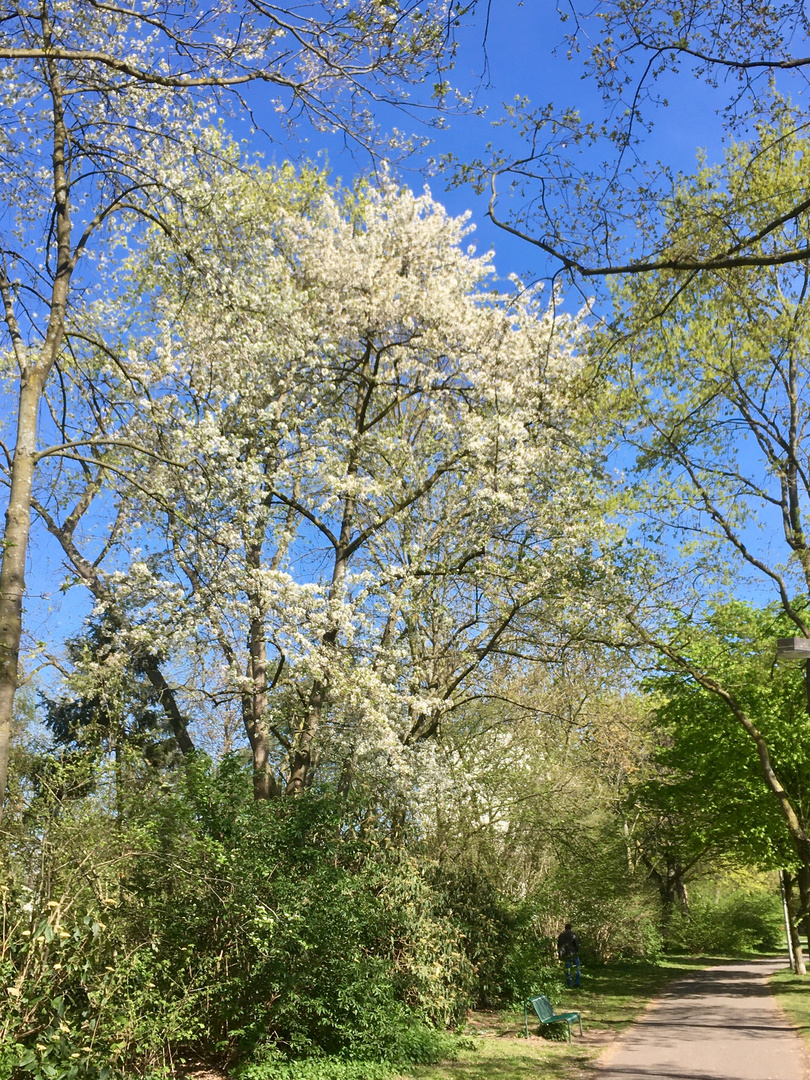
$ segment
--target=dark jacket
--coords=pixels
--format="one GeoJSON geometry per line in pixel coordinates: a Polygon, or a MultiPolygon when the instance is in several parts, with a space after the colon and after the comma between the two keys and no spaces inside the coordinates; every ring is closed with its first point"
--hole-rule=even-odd
{"type": "Polygon", "coordinates": [[[579,941],[577,936],[573,930],[565,930],[559,936],[557,941],[558,955],[560,959],[578,955],[579,951],[579,941]]]}

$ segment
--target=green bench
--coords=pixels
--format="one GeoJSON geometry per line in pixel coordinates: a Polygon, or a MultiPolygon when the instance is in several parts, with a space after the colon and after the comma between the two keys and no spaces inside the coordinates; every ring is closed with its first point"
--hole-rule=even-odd
{"type": "Polygon", "coordinates": [[[563,1022],[567,1023],[568,1041],[571,1042],[571,1023],[574,1019],[578,1022],[580,1035],[583,1035],[581,1016],[579,1012],[573,1011],[555,1014],[547,996],[540,995],[525,1001],[524,1006],[524,1017],[526,1025],[526,1037],[529,1038],[528,1007],[532,1006],[541,1024],[545,1025],[557,1022],[563,1022]]]}

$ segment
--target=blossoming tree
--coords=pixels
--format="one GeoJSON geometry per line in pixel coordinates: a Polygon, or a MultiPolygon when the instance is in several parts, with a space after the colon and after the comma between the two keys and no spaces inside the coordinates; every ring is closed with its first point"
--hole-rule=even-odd
{"type": "Polygon", "coordinates": [[[404,106],[407,85],[437,71],[434,103],[440,103],[447,89],[443,72],[452,50],[453,15],[442,2],[391,7],[372,0],[354,0],[279,8],[256,2],[156,5],[147,0],[130,5],[79,0],[71,4],[46,2],[33,7],[10,0],[0,18],[0,160],[3,174],[0,222],[0,348],[16,378],[14,422],[4,445],[9,494],[0,571],[0,792],[5,790],[11,716],[18,677],[25,569],[36,468],[41,456],[73,440],[61,431],[56,408],[54,440],[45,446],[37,421],[65,345],[66,324],[80,288],[94,279],[80,270],[93,252],[96,237],[117,217],[160,219],[180,199],[190,163],[204,170],[217,155],[217,144],[203,134],[216,101],[228,92],[241,108],[240,90],[255,81],[272,90],[275,107],[292,123],[303,117],[320,127],[342,131],[369,147],[374,139],[373,107],[380,98],[404,106]]]}
{"type": "Polygon", "coordinates": [[[161,387],[144,396],[129,429],[129,439],[152,452],[133,460],[115,495],[137,528],[112,556],[101,607],[127,626],[127,647],[144,642],[174,665],[174,683],[210,701],[238,698],[252,754],[257,797],[301,790],[319,765],[349,783],[353,769],[386,770],[411,785],[443,720],[462,696],[477,693],[488,663],[513,651],[524,615],[558,599],[590,553],[598,532],[599,466],[585,454],[578,386],[580,319],[553,313],[533,290],[491,291],[491,265],[462,246],[466,226],[430,199],[386,184],[349,193],[329,191],[318,177],[292,183],[289,175],[252,171],[225,176],[217,193],[208,188],[193,218],[155,236],[135,272],[135,287],[146,309],[135,347],[163,371],[161,387]],[[140,550],[122,561],[135,536],[140,550]]]}

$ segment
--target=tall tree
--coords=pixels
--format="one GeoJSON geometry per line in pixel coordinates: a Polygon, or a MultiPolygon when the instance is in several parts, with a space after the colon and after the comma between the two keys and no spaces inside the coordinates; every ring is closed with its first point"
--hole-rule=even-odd
{"type": "MultiPolygon", "coordinates": [[[[660,876],[679,890],[681,878],[695,866],[705,870],[707,863],[731,859],[770,870],[787,866],[796,869],[796,853],[775,800],[765,786],[756,749],[740,725],[730,725],[727,703],[677,666],[664,664],[646,685],[656,693],[655,716],[661,735],[652,757],[653,772],[634,790],[632,798],[647,821],[654,846],[672,852],[670,873],[660,876]]],[[[808,720],[804,685],[797,670],[773,665],[773,637],[786,627],[784,613],[772,608],[759,611],[743,601],[717,606],[688,630],[690,659],[721,681],[756,722],[768,742],[773,762],[802,822],[808,763],[805,749],[808,720]]]]}
{"type": "Polygon", "coordinates": [[[579,445],[579,320],[557,315],[531,290],[504,296],[488,290],[489,264],[461,248],[465,227],[430,199],[385,185],[342,195],[314,187],[295,205],[277,198],[284,176],[257,173],[225,177],[221,191],[187,227],[182,244],[157,232],[133,288],[153,305],[152,339],[143,326],[141,341],[172,357],[173,375],[136,426],[138,440],[155,448],[149,463],[123,492],[142,528],[143,551],[109,580],[129,624],[167,656],[193,646],[201,657],[219,655],[219,666],[200,662],[198,687],[215,697],[238,695],[253,755],[257,797],[303,788],[320,758],[344,768],[359,759],[396,772],[438,728],[458,697],[473,692],[479,673],[493,658],[516,649],[525,612],[558,600],[567,577],[576,583],[604,526],[600,522],[601,465],[579,445]]]}
{"type": "MultiPolygon", "coordinates": [[[[691,630],[717,595],[762,595],[775,600],[784,620],[773,636],[785,636],[785,626],[806,637],[810,560],[806,521],[810,500],[808,431],[803,406],[808,387],[806,268],[767,266],[737,267],[681,281],[664,272],[637,280],[619,297],[616,317],[623,334],[611,363],[626,407],[625,446],[634,450],[639,483],[636,506],[642,521],[633,539],[640,556],[635,568],[639,591],[627,605],[628,619],[639,642],[651,645],[662,658],[725,703],[726,715],[746,733],[757,753],[762,778],[779,807],[799,864],[803,911],[810,911],[810,838],[795,793],[791,793],[773,752],[773,740],[726,669],[722,653],[731,646],[726,638],[713,658],[701,649],[702,635],[691,630]],[[669,303],[660,308],[660,296],[673,285],[669,303]]],[[[738,229],[755,228],[759,213],[778,213],[798,179],[805,142],[793,136],[789,126],[763,129],[756,144],[731,147],[725,169],[727,175],[744,177],[753,199],[747,213],[734,204],[738,229]]],[[[724,228],[729,205],[717,185],[718,170],[707,169],[682,184],[667,210],[674,234],[694,238],[696,225],[689,207],[715,203],[720,229],[724,228]]],[[[791,219],[759,240],[763,251],[775,250],[797,227],[791,219]]]]}
{"type": "MultiPolygon", "coordinates": [[[[178,163],[205,165],[217,147],[200,134],[218,97],[257,81],[276,90],[278,107],[292,121],[302,116],[367,143],[374,137],[370,108],[379,96],[402,103],[405,85],[442,66],[452,47],[446,32],[454,18],[444,5],[406,5],[395,10],[368,0],[279,9],[257,3],[208,5],[203,12],[188,2],[165,9],[146,3],[127,8],[81,0],[72,4],[4,4],[0,21],[0,156],[3,172],[0,290],[4,343],[18,378],[16,424],[6,448],[9,495],[0,572],[0,792],[5,791],[11,714],[17,684],[25,569],[36,466],[42,455],[77,441],[61,427],[56,409],[52,445],[42,448],[38,424],[44,396],[66,346],[66,327],[80,284],[93,281],[92,271],[81,280],[77,272],[99,234],[115,217],[161,219],[180,197],[186,173],[177,173],[178,163]]],[[[441,99],[446,85],[439,74],[436,92],[441,99]]]]}

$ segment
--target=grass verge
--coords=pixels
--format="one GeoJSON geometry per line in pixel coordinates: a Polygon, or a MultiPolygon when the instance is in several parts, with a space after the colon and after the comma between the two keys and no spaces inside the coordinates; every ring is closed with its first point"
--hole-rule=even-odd
{"type": "Polygon", "coordinates": [[[399,1075],[401,1080],[535,1080],[539,1074],[546,1080],[578,1080],[586,1075],[589,1066],[621,1030],[626,1027],[667,984],[681,975],[705,967],[713,961],[708,958],[677,958],[658,962],[623,962],[583,970],[583,985],[578,991],[560,988],[552,1003],[557,1009],[581,1011],[585,1035],[581,1039],[576,1034],[572,1043],[539,1035],[538,1025],[530,1023],[530,1038],[525,1040],[523,1010],[471,1014],[471,1047],[460,1051],[457,1060],[430,1066],[413,1066],[399,1075]]]}
{"type": "Polygon", "coordinates": [[[790,1020],[795,1026],[804,1042],[809,1056],[810,1054],[810,975],[802,977],[794,975],[788,968],[772,976],[768,984],[790,1020]]]}

